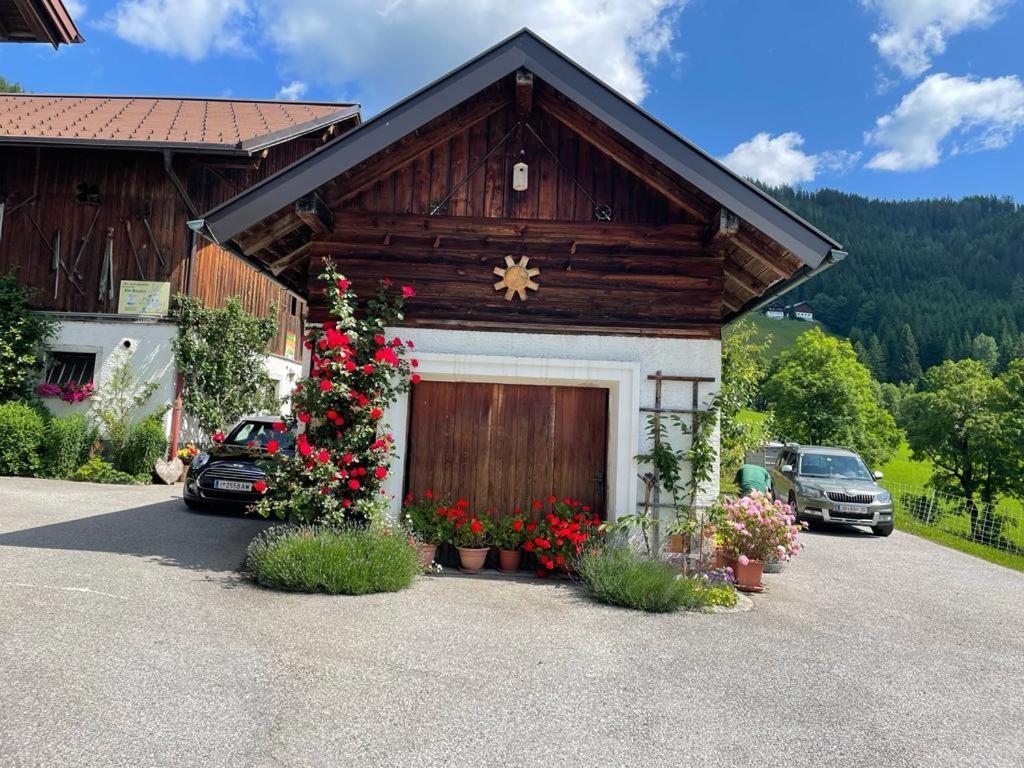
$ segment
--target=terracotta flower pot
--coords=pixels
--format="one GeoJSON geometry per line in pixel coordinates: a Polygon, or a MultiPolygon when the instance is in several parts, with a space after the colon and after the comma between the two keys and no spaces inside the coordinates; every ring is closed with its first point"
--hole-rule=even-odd
{"type": "Polygon", "coordinates": [[[425,568],[430,566],[435,561],[437,547],[436,545],[423,543],[418,545],[419,557],[419,562],[421,566],[425,568]]]}
{"type": "Polygon", "coordinates": [[[749,589],[758,590],[762,587],[761,581],[764,565],[763,561],[749,560],[745,566],[738,560],[733,566],[737,587],[749,589]]]}
{"type": "Polygon", "coordinates": [[[515,573],[520,569],[522,554],[521,550],[509,550],[501,549],[499,552],[499,571],[507,573],[515,573]]]}
{"type": "Polygon", "coordinates": [[[481,548],[472,548],[456,547],[458,551],[460,560],[460,570],[467,573],[476,573],[482,570],[489,550],[487,547],[481,548]]]}

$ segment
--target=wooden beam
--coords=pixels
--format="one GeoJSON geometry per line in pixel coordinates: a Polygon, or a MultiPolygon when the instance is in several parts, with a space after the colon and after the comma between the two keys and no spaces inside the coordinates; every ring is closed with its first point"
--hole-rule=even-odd
{"type": "Polygon", "coordinates": [[[312,246],[312,242],[307,242],[302,244],[287,254],[277,259],[267,266],[275,276],[279,275],[283,271],[310,254],[312,246]]]}
{"type": "Polygon", "coordinates": [[[337,218],[333,234],[319,240],[342,241],[348,233],[378,234],[382,243],[387,236],[418,235],[428,239],[456,237],[485,241],[491,238],[564,242],[568,249],[574,241],[579,246],[596,244],[644,247],[687,248],[699,244],[703,229],[700,225],[674,224],[659,225],[604,222],[547,221],[498,219],[478,217],[429,217],[413,215],[344,212],[337,218]]]}
{"type": "Polygon", "coordinates": [[[657,167],[611,129],[599,124],[552,94],[544,88],[535,97],[538,105],[557,120],[603,152],[632,173],[639,177],[674,203],[700,221],[707,221],[710,216],[699,201],[666,172],[657,167]]]}
{"type": "Polygon", "coordinates": [[[466,108],[453,116],[449,114],[433,121],[429,126],[410,134],[390,147],[378,153],[347,175],[335,179],[331,186],[337,193],[329,196],[328,201],[332,208],[338,208],[337,204],[352,197],[374,184],[378,179],[388,175],[410,162],[418,155],[427,151],[461,133],[474,124],[507,107],[510,102],[506,93],[497,93],[466,108]]]}
{"type": "Polygon", "coordinates": [[[766,268],[778,277],[788,277],[790,272],[780,266],[760,253],[756,247],[746,241],[740,234],[731,239],[731,243],[737,250],[762,266],[766,268]]]}
{"type": "Polygon", "coordinates": [[[705,231],[703,240],[705,245],[711,246],[733,238],[739,233],[739,219],[737,215],[722,207],[714,214],[710,223],[705,231]]]}
{"type": "Polygon", "coordinates": [[[763,290],[758,290],[752,287],[750,283],[742,279],[742,277],[728,269],[724,269],[723,272],[725,277],[743,289],[752,297],[760,296],[763,292],[763,290]]]}
{"type": "Polygon", "coordinates": [[[515,79],[515,96],[517,112],[520,117],[526,117],[532,112],[533,106],[533,85],[534,77],[532,73],[524,69],[521,69],[516,72],[515,79]]]}
{"type": "Polygon", "coordinates": [[[333,229],[334,219],[332,211],[314,191],[300,198],[295,204],[295,213],[315,234],[325,234],[333,229]]]}
{"type": "Polygon", "coordinates": [[[235,240],[247,254],[253,255],[278,239],[293,232],[303,226],[304,222],[295,215],[289,213],[253,233],[250,229],[246,234],[251,237],[239,237],[235,240]]]}

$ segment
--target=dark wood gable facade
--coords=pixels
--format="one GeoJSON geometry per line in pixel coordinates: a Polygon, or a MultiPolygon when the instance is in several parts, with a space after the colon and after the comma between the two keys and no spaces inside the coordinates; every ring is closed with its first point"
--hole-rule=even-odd
{"type": "Polygon", "coordinates": [[[326,259],[334,259],[359,290],[383,275],[417,285],[418,297],[406,321],[418,326],[716,337],[723,322],[828,261],[839,246],[628,103],[525,30],[357,129],[329,150],[320,151],[192,224],[199,230],[308,295],[312,320],[323,319],[317,275],[326,259]],[[495,268],[524,258],[539,272],[524,301],[495,289],[495,268]],[[525,190],[513,170],[518,162],[527,165],[525,190]]]}

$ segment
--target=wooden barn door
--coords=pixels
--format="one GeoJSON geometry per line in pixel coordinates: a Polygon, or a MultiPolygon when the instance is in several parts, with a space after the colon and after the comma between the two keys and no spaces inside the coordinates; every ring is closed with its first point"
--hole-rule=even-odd
{"type": "Polygon", "coordinates": [[[406,461],[406,491],[419,495],[428,488],[443,494],[454,503],[459,497],[467,500],[478,514],[493,506],[497,516],[510,513],[517,505],[527,511],[533,499],[545,500],[551,495],[576,498],[605,517],[608,391],[602,388],[423,381],[412,388],[409,439],[406,461]]]}

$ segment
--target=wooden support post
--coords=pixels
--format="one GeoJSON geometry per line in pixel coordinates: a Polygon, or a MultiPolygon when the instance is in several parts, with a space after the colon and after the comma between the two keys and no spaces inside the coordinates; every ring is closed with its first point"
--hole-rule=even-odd
{"type": "Polygon", "coordinates": [[[295,204],[295,212],[299,219],[309,227],[315,234],[324,234],[333,230],[333,214],[321,198],[316,193],[312,192],[300,198],[295,204]]]}
{"type": "Polygon", "coordinates": [[[515,81],[516,102],[517,114],[521,117],[526,117],[532,112],[533,106],[533,86],[534,78],[532,73],[524,69],[521,69],[516,72],[515,81]]]}

